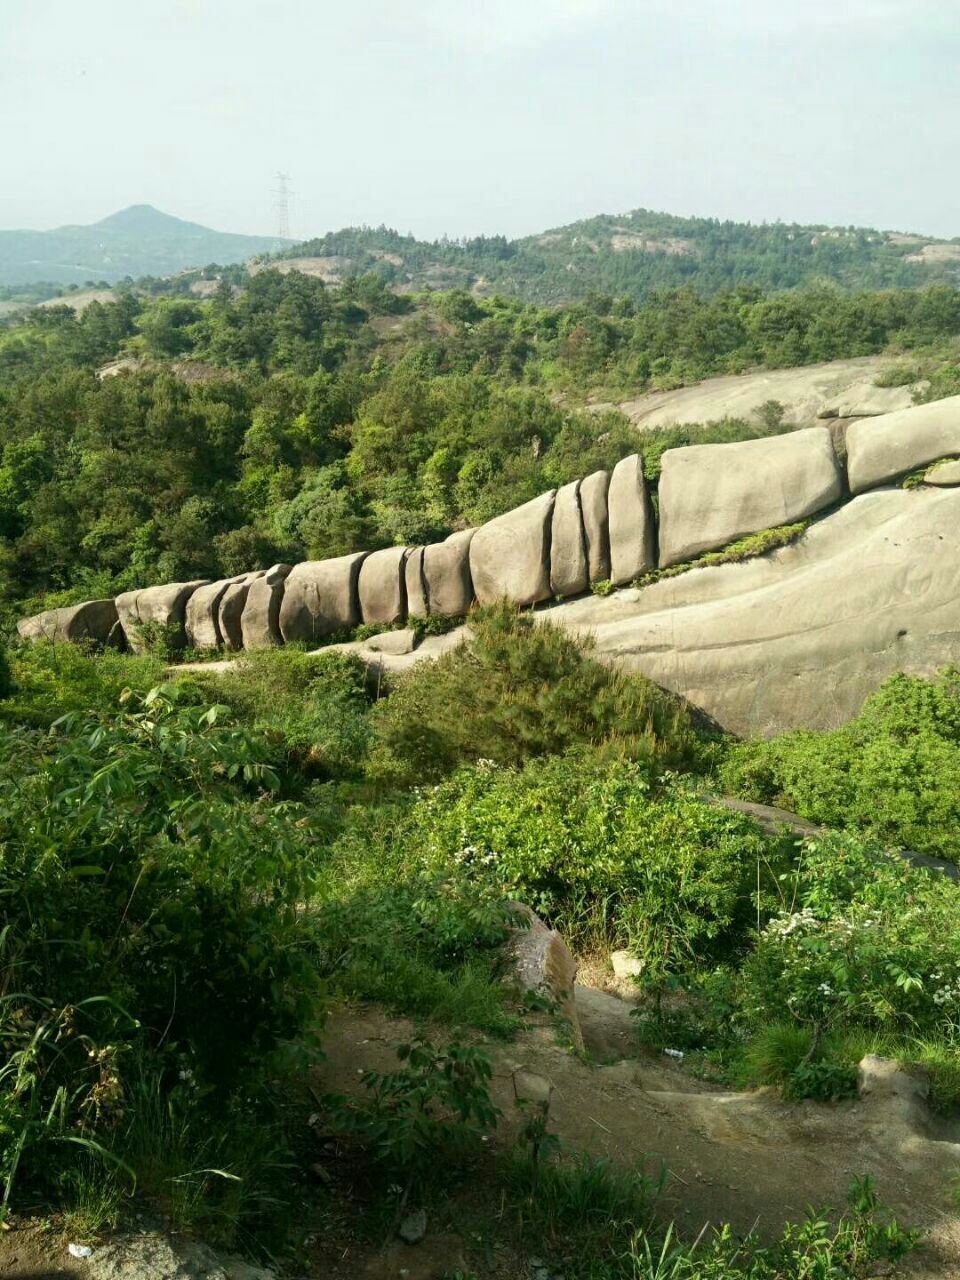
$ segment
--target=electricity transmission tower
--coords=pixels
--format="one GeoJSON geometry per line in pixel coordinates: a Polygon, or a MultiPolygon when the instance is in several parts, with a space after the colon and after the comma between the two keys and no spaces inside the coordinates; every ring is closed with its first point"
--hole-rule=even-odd
{"type": "Polygon", "coordinates": [[[290,175],[277,171],[274,177],[278,185],[271,189],[275,197],[274,208],[276,217],[277,233],[279,237],[285,239],[289,239],[289,197],[291,193],[291,189],[289,185],[291,181],[290,175]]]}

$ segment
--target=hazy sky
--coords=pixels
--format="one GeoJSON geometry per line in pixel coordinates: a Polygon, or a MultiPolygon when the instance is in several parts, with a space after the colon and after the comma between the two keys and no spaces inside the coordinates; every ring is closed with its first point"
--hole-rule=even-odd
{"type": "Polygon", "coordinates": [[[0,0],[0,226],[46,227],[93,220],[138,201],[229,231],[274,232],[273,175],[279,168],[293,176],[291,232],[300,238],[353,223],[382,223],[423,236],[531,232],[589,215],[644,206],[682,214],[870,225],[960,236],[960,0],[0,0]]]}

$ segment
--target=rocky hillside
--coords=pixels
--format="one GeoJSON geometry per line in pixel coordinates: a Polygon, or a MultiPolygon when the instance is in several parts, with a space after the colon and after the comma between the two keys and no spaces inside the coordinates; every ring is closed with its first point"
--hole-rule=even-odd
{"type": "Polygon", "coordinates": [[[709,293],[741,284],[779,290],[831,279],[848,288],[879,288],[956,281],[960,276],[960,241],[940,241],[918,234],[783,223],[756,224],[677,216],[640,209],[619,216],[601,215],[513,241],[497,234],[459,241],[423,242],[385,227],[344,229],[315,239],[280,254],[292,266],[332,283],[354,273],[375,271],[400,290],[467,288],[478,294],[503,293],[538,302],[559,302],[580,298],[594,290],[641,299],[657,289],[688,286],[709,293]]]}
{"type": "Polygon", "coordinates": [[[117,282],[125,277],[162,276],[214,262],[222,264],[240,262],[252,256],[281,248],[284,242],[275,237],[239,235],[217,231],[164,213],[148,205],[135,205],[89,225],[66,226],[46,231],[24,230],[0,230],[0,285],[17,285],[41,282],[69,284],[93,281],[117,282]]]}

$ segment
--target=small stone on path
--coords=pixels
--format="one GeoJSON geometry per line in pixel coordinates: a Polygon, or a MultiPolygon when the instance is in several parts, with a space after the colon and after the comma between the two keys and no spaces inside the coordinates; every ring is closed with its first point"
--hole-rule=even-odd
{"type": "Polygon", "coordinates": [[[399,1226],[398,1234],[402,1240],[409,1244],[415,1244],[422,1240],[426,1233],[427,1227],[427,1215],[425,1209],[420,1209],[406,1216],[399,1226]]]}

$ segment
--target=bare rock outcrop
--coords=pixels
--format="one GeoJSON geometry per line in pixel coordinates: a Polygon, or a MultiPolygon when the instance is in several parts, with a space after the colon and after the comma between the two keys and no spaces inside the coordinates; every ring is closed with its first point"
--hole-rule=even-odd
{"type": "Polygon", "coordinates": [[[224,642],[220,618],[224,597],[230,587],[247,587],[260,573],[252,572],[213,582],[197,588],[187,601],[185,617],[185,628],[188,643],[195,649],[219,648],[224,642]]]}
{"type": "Polygon", "coordinates": [[[550,598],[550,538],[555,492],[551,490],[477,529],[470,545],[469,562],[475,595],[480,604],[490,604],[504,598],[522,607],[550,598]]]}
{"type": "Polygon", "coordinates": [[[610,474],[604,471],[598,471],[585,478],[581,483],[579,495],[588,565],[588,575],[590,583],[610,580],[611,571],[610,560],[610,539],[608,509],[608,493],[610,485],[610,474]]]}
{"type": "Polygon", "coordinates": [[[366,556],[359,567],[358,590],[361,619],[365,623],[393,624],[407,620],[407,596],[405,580],[405,564],[409,553],[406,547],[394,547],[373,552],[366,556]]]}
{"type": "Polygon", "coordinates": [[[924,483],[938,487],[954,487],[960,485],[960,460],[951,460],[943,463],[933,468],[924,478],[924,483]]]}
{"type": "Polygon", "coordinates": [[[576,988],[577,962],[559,932],[548,927],[531,908],[519,901],[510,904],[518,920],[518,926],[511,931],[506,947],[514,978],[523,989],[547,998],[570,1023],[576,1047],[582,1051],[584,1043],[576,1006],[576,988]]]}
{"type": "Polygon", "coordinates": [[[118,596],[115,602],[120,623],[130,648],[135,653],[144,652],[146,647],[143,632],[144,625],[157,624],[166,631],[168,640],[174,647],[182,648],[186,641],[185,622],[186,607],[190,598],[198,588],[208,585],[209,580],[201,579],[188,582],[175,583],[129,591],[118,596]]]}
{"type": "Polygon", "coordinates": [[[660,566],[664,567],[683,562],[709,550],[720,548],[746,535],[804,519],[838,501],[843,491],[843,480],[828,427],[814,427],[774,437],[732,443],[699,445],[669,450],[663,454],[659,493],[660,566]]]}
{"type": "Polygon", "coordinates": [[[550,578],[551,591],[556,596],[561,597],[577,595],[586,590],[589,585],[588,561],[580,498],[581,481],[575,481],[562,487],[557,491],[552,520],[550,578]]]}
{"type": "Polygon", "coordinates": [[[639,590],[626,590],[606,599],[591,598],[560,604],[543,613],[544,620],[593,636],[600,658],[640,672],[691,701],[731,733],[770,736],[794,728],[831,729],[852,718],[883,679],[898,671],[929,676],[956,659],[960,646],[960,490],[921,487],[913,490],[885,489],[862,495],[811,527],[798,542],[750,562],[694,570],[639,590]]]}
{"type": "Polygon", "coordinates": [[[281,644],[280,611],[286,580],[291,572],[291,565],[279,563],[264,571],[244,586],[230,587],[221,605],[220,620],[226,646],[230,648],[259,649],[281,644]],[[235,620],[238,610],[240,617],[238,642],[235,620]]]}
{"type": "Polygon", "coordinates": [[[910,472],[944,457],[960,454],[960,395],[853,423],[848,429],[846,438],[848,475],[851,493],[856,494],[910,472]]]}
{"type": "Polygon", "coordinates": [[[610,580],[617,585],[623,585],[656,567],[656,540],[654,519],[644,478],[642,461],[639,455],[631,455],[617,464],[611,476],[607,497],[610,551],[610,580]]]}
{"type": "Polygon", "coordinates": [[[425,618],[429,612],[423,569],[425,546],[418,546],[411,549],[405,564],[405,584],[407,599],[407,610],[409,618],[425,618]]]}
{"type": "Polygon", "coordinates": [[[323,561],[308,561],[295,566],[286,579],[279,617],[280,631],[285,642],[316,641],[342,629],[356,626],[360,621],[358,578],[365,553],[355,553],[323,561]]]}
{"type": "Polygon", "coordinates": [[[422,572],[427,608],[430,615],[453,617],[464,616],[469,610],[475,598],[470,566],[470,549],[476,530],[469,529],[451,534],[444,542],[425,546],[423,554],[422,572]]]}
{"type": "Polygon", "coordinates": [[[124,640],[115,601],[111,599],[101,599],[47,611],[21,620],[17,624],[17,631],[21,638],[34,641],[45,639],[54,642],[86,643],[104,646],[123,647],[124,640]]]}

